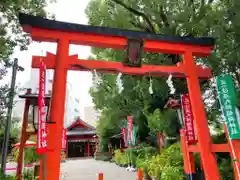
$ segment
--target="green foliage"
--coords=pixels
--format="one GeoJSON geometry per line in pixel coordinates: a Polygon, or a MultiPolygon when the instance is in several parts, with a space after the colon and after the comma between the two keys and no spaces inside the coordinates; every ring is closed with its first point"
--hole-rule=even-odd
{"type": "MultiPolygon", "coordinates": [[[[35,146],[33,147],[26,147],[24,150],[24,163],[27,164],[33,163],[38,161],[39,159],[40,161],[40,155],[36,153],[36,148],[35,146]]],[[[15,148],[17,147],[13,148],[11,155],[12,156],[12,160],[16,162],[17,162],[19,150],[19,148],[15,148]]]]}
{"type": "Polygon", "coordinates": [[[234,180],[234,178],[235,180],[232,166],[232,162],[229,156],[227,157],[229,158],[223,158],[221,159],[221,163],[219,165],[219,169],[221,177],[222,180],[234,180]]]}
{"type": "MultiPolygon", "coordinates": [[[[216,38],[216,44],[214,53],[209,58],[195,58],[197,63],[206,65],[212,68],[214,75],[218,75],[222,73],[228,73],[232,75],[236,83],[237,90],[240,86],[240,35],[239,30],[240,4],[239,0],[226,1],[218,0],[207,0],[209,1],[197,0],[192,1],[186,0],[176,0],[172,1],[156,0],[91,0],[86,11],[90,25],[95,25],[136,30],[147,32],[160,34],[196,37],[203,36],[211,36],[216,38]]],[[[124,89],[122,93],[118,95],[115,81],[116,75],[101,75],[103,81],[98,88],[98,92],[91,91],[91,95],[96,108],[102,110],[104,117],[98,127],[99,134],[107,139],[113,134],[120,133],[121,122],[129,115],[135,116],[134,122],[139,126],[139,136],[142,137],[149,133],[153,137],[154,132],[158,131],[174,137],[178,136],[179,124],[175,112],[166,110],[163,108],[169,96],[169,90],[165,82],[166,78],[153,78],[153,95],[148,94],[149,81],[149,77],[122,76],[124,89]]],[[[183,175],[181,154],[177,143],[164,150],[163,154],[153,157],[148,163],[149,159],[140,158],[144,168],[148,165],[150,174],[155,175],[162,179],[179,179],[183,175]]],[[[201,86],[204,97],[209,123],[220,131],[222,130],[219,120],[221,119],[221,114],[217,97],[214,81],[201,81],[201,86]]],[[[125,55],[123,51],[108,49],[92,48],[93,57],[97,59],[105,59],[109,61],[122,61],[125,55]]],[[[171,65],[175,64],[174,57],[164,54],[145,53],[142,59],[144,64],[158,64],[171,65]]],[[[220,166],[221,173],[225,179],[231,179],[230,170],[224,166],[230,167],[230,163],[225,154],[217,155],[220,166]]],[[[177,95],[187,92],[186,82],[182,80],[176,79],[174,83],[177,95]]],[[[219,137],[214,137],[214,141],[220,143],[221,141],[219,137]]],[[[236,90],[239,97],[240,97],[240,91],[236,90]]],[[[141,138],[145,142],[147,139],[141,138]]],[[[195,155],[198,160],[199,156],[195,155]]]]}
{"type": "Polygon", "coordinates": [[[151,131],[164,133],[168,136],[172,137],[176,136],[179,137],[178,133],[180,129],[180,123],[179,123],[177,115],[175,111],[171,109],[165,110],[163,111],[159,109],[155,109],[153,113],[149,113],[147,109],[145,107],[145,114],[148,120],[148,125],[151,130],[151,131]]]}
{"type": "MultiPolygon", "coordinates": [[[[24,170],[22,176],[22,180],[37,180],[34,176],[34,171],[32,168],[31,170],[27,169],[29,170],[24,170]]],[[[1,170],[0,173],[0,179],[3,180],[17,180],[17,177],[16,176],[6,175],[3,174],[1,170]]]]}
{"type": "Polygon", "coordinates": [[[136,163],[137,168],[145,169],[149,168],[148,167],[149,160],[153,157],[152,156],[157,154],[157,149],[153,147],[148,145],[143,144],[139,146],[138,146],[137,150],[137,154],[136,163]]]}
{"type": "Polygon", "coordinates": [[[177,179],[181,179],[183,176],[183,162],[179,143],[177,143],[170,146],[170,147],[166,149],[160,154],[152,157],[148,163],[148,171],[150,175],[158,178],[159,179],[164,180],[177,179]],[[172,168],[172,172],[171,170],[172,168]]]}
{"type": "MultiPolygon", "coordinates": [[[[23,33],[22,29],[19,23],[18,16],[20,12],[29,14],[45,16],[52,16],[45,11],[45,7],[48,5],[46,4],[55,1],[53,0],[38,0],[40,1],[34,0],[1,0],[0,3],[0,82],[6,74],[8,68],[12,66],[12,61],[10,61],[10,58],[16,48],[20,48],[21,51],[27,49],[27,47],[30,43],[30,39],[26,33],[23,33]]],[[[6,110],[8,106],[9,92],[9,85],[2,85],[1,83],[0,88],[0,129],[4,126],[6,115],[6,110]]]]}
{"type": "Polygon", "coordinates": [[[127,156],[128,155],[124,152],[123,152],[119,149],[118,149],[114,151],[113,161],[117,163],[119,165],[127,165],[129,162],[127,156]]]}
{"type": "Polygon", "coordinates": [[[0,179],[3,180],[17,180],[17,177],[3,174],[2,170],[0,168],[0,179]]]}
{"type": "Polygon", "coordinates": [[[22,179],[25,180],[36,180],[38,179],[34,177],[34,170],[31,169],[30,171],[29,169],[24,171],[23,170],[22,179]]]}
{"type": "Polygon", "coordinates": [[[108,152],[108,139],[103,137],[101,137],[100,142],[100,152],[108,152]]]}

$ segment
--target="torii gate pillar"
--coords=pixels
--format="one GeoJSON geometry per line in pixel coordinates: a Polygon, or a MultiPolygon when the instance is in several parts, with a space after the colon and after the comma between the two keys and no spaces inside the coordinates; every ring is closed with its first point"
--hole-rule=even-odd
{"type": "Polygon", "coordinates": [[[59,137],[62,137],[63,124],[64,120],[65,100],[66,91],[67,73],[67,65],[66,60],[68,59],[69,49],[69,43],[68,39],[61,38],[63,39],[59,39],[57,47],[57,57],[55,65],[54,77],[52,93],[50,108],[50,122],[53,122],[48,125],[48,140],[49,150],[47,153],[47,161],[46,166],[47,172],[46,176],[47,180],[55,180],[59,179],[60,169],[61,153],[62,145],[59,137]]]}
{"type": "Polygon", "coordinates": [[[187,73],[187,81],[190,99],[191,101],[192,109],[196,126],[196,129],[198,137],[198,141],[201,145],[199,146],[200,150],[200,156],[202,160],[203,165],[205,174],[205,178],[210,180],[212,176],[213,178],[214,176],[214,180],[220,178],[217,165],[216,163],[216,159],[215,154],[211,152],[211,145],[212,145],[210,133],[208,127],[208,120],[207,120],[203,102],[202,101],[202,96],[200,88],[199,81],[197,75],[194,61],[193,57],[192,52],[187,51],[184,55],[184,63],[188,68],[186,69],[187,73]]]}

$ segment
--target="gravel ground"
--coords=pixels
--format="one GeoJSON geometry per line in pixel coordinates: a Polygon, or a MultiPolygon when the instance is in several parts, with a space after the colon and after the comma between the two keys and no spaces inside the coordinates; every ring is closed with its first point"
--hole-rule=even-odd
{"type": "Polygon", "coordinates": [[[104,180],[136,180],[137,176],[137,172],[129,172],[127,171],[123,168],[119,167],[112,163],[99,161],[95,161],[94,159],[80,159],[76,160],[68,160],[64,163],[61,164],[61,172],[62,180],[98,180],[97,172],[98,173],[104,173],[104,180]]]}

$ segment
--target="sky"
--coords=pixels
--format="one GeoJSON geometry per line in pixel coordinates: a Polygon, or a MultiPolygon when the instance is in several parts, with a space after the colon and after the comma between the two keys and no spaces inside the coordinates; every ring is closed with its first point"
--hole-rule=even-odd
{"type": "MultiPolygon", "coordinates": [[[[49,4],[46,10],[50,13],[55,14],[56,20],[61,21],[82,24],[87,24],[88,20],[84,12],[87,5],[90,0],[57,0],[57,3],[49,4]]],[[[25,87],[30,77],[31,63],[31,59],[32,55],[39,55],[44,54],[48,51],[55,54],[56,52],[56,44],[52,43],[39,43],[33,42],[29,47],[28,51],[20,52],[17,48],[13,54],[13,58],[17,57],[19,60],[19,65],[25,68],[25,72],[18,72],[17,77],[17,83],[25,87]]],[[[82,110],[84,106],[92,106],[92,100],[88,92],[92,84],[92,78],[91,73],[87,72],[74,72],[68,71],[68,81],[72,86],[72,91],[73,95],[80,100],[80,110],[82,110]]],[[[90,47],[85,46],[81,46],[71,45],[69,51],[71,56],[73,54],[78,54],[79,58],[83,59],[88,57],[91,53],[90,47]]],[[[4,81],[10,82],[11,76],[11,69],[4,81]]]]}

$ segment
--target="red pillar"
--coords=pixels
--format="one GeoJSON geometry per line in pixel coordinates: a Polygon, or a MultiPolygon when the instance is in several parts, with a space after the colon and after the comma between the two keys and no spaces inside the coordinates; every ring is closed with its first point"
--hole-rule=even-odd
{"type": "Polygon", "coordinates": [[[183,129],[180,130],[181,142],[181,150],[183,155],[184,169],[185,174],[189,176],[189,175],[194,174],[196,170],[195,169],[194,157],[192,152],[189,153],[187,144],[186,139],[185,133],[183,129]]]}
{"type": "Polygon", "coordinates": [[[90,145],[89,140],[87,146],[88,153],[88,157],[90,157],[90,145]]]}
{"type": "Polygon", "coordinates": [[[62,140],[63,123],[64,117],[66,88],[67,74],[67,64],[66,60],[68,59],[69,49],[69,41],[66,39],[59,39],[58,43],[57,52],[57,57],[55,66],[54,77],[53,87],[51,100],[50,113],[50,120],[52,123],[48,125],[48,144],[49,150],[47,153],[47,172],[46,176],[47,180],[59,180],[60,170],[61,153],[62,145],[61,138],[62,140]]]}
{"type": "Polygon", "coordinates": [[[28,122],[28,118],[30,102],[27,98],[26,100],[24,110],[23,120],[21,133],[21,137],[19,151],[18,157],[17,172],[17,176],[18,180],[21,180],[21,176],[23,163],[23,158],[24,146],[28,136],[26,132],[28,122]]]}
{"type": "Polygon", "coordinates": [[[138,180],[143,180],[143,174],[141,169],[139,167],[138,172],[138,180]]]}
{"type": "Polygon", "coordinates": [[[198,77],[196,71],[196,67],[192,53],[193,52],[185,52],[184,57],[184,62],[187,74],[187,80],[189,93],[192,106],[193,113],[194,119],[196,126],[196,130],[199,144],[200,156],[203,164],[204,172],[206,180],[220,180],[220,177],[218,168],[215,155],[211,150],[211,144],[212,144],[209,130],[208,125],[208,121],[206,118],[206,116],[203,102],[202,101],[202,96],[199,83],[198,77]]]}

